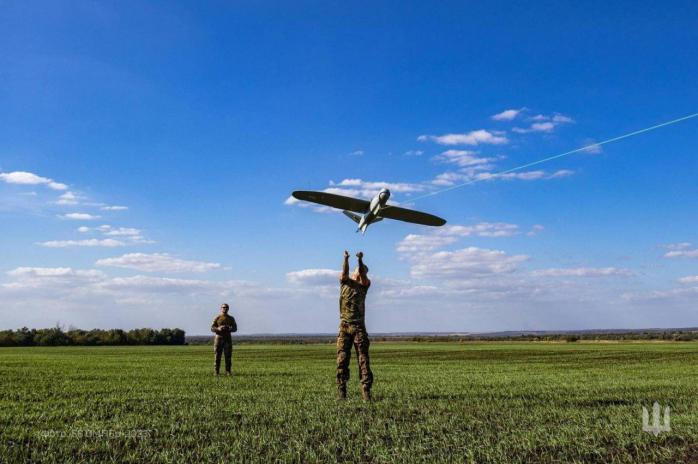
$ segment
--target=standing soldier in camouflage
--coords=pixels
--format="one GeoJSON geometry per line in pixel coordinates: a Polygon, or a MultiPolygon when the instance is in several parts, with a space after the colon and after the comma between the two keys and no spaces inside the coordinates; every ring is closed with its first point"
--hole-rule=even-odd
{"type": "Polygon", "coordinates": [[[346,399],[346,384],[350,377],[349,366],[350,362],[352,345],[356,349],[359,367],[362,396],[364,401],[370,401],[371,397],[370,392],[373,380],[373,375],[370,369],[369,356],[369,340],[365,325],[365,299],[371,283],[367,276],[368,268],[363,262],[363,252],[357,253],[358,265],[355,271],[349,276],[349,253],[344,250],[344,259],[342,271],[340,278],[340,323],[337,340],[337,381],[339,399],[346,399]]]}
{"type": "Polygon", "coordinates": [[[221,356],[224,353],[226,375],[232,375],[232,340],[231,333],[237,332],[237,326],[234,318],[228,314],[229,308],[229,304],[225,303],[220,306],[220,314],[214,319],[210,330],[215,334],[214,341],[215,362],[214,375],[219,376],[221,356]]]}

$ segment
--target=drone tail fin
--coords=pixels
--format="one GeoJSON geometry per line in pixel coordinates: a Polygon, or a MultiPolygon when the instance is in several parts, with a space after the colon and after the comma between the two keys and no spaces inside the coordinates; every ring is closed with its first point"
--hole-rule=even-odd
{"type": "Polygon", "coordinates": [[[356,223],[359,224],[361,220],[361,216],[347,210],[344,210],[343,213],[344,214],[351,219],[356,223]]]}

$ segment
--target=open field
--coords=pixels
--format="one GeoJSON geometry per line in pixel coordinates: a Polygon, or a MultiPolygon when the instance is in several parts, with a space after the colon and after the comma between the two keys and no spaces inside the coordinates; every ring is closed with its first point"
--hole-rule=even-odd
{"type": "Polygon", "coordinates": [[[421,461],[478,462],[698,462],[698,345],[691,343],[577,344],[489,343],[469,344],[437,344],[377,343],[372,346],[372,366],[376,380],[373,404],[361,403],[354,357],[348,401],[335,400],[333,345],[241,345],[234,350],[234,378],[213,378],[210,346],[148,347],[0,348],[0,462],[202,462],[262,462],[275,461],[316,462],[417,462],[421,461]],[[641,408],[656,401],[671,406],[671,431],[655,436],[641,430],[641,408]]]}

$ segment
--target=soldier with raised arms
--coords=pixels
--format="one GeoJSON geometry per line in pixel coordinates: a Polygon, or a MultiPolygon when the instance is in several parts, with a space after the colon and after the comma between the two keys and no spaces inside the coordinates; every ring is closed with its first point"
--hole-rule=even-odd
{"type": "Polygon", "coordinates": [[[221,360],[221,355],[224,355],[225,361],[225,369],[227,375],[232,375],[232,339],[231,334],[237,331],[236,321],[232,316],[228,315],[229,307],[228,303],[223,303],[220,307],[220,313],[214,319],[210,330],[215,334],[214,341],[214,349],[215,357],[214,372],[215,376],[219,376],[221,360]]]}
{"type": "Polygon", "coordinates": [[[357,253],[358,265],[350,277],[349,270],[349,253],[344,250],[344,258],[340,282],[340,322],[337,339],[337,368],[336,381],[340,400],[346,398],[346,386],[350,376],[350,363],[352,346],[355,348],[358,360],[362,397],[364,401],[371,401],[371,388],[373,381],[373,375],[370,368],[369,355],[369,340],[365,325],[365,299],[371,283],[367,276],[368,268],[363,262],[363,252],[357,253]]]}

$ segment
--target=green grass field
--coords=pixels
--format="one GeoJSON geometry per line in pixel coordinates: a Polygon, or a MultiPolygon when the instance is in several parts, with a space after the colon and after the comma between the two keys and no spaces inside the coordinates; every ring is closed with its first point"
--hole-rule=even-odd
{"type": "Polygon", "coordinates": [[[375,343],[371,349],[375,379],[373,404],[360,402],[356,361],[353,357],[348,401],[336,401],[333,345],[239,345],[234,350],[234,378],[213,378],[210,346],[148,347],[0,348],[0,462],[334,462],[698,462],[698,345],[690,343],[579,344],[490,343],[470,344],[419,344],[375,343]],[[671,407],[671,430],[656,437],[641,430],[641,406],[650,407],[655,400],[671,407]]]}

